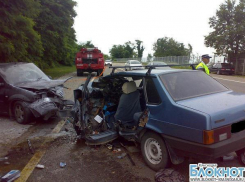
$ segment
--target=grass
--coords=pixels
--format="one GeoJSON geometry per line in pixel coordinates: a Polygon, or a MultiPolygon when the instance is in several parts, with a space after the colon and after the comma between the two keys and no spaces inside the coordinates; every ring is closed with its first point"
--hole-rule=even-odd
{"type": "Polygon", "coordinates": [[[53,68],[48,69],[44,69],[43,71],[46,75],[51,76],[54,80],[54,78],[58,78],[69,73],[77,71],[76,70],[76,66],[74,65],[72,66],[60,66],[53,68]]]}

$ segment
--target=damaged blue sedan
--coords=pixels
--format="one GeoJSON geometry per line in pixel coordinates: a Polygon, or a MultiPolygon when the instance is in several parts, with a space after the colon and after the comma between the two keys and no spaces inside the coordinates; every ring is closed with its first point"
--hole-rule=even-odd
{"type": "Polygon", "coordinates": [[[102,77],[97,82],[89,76],[86,82],[74,92],[75,103],[74,127],[78,135],[85,139],[88,145],[94,145],[106,143],[121,137],[127,140],[140,143],[143,157],[148,166],[155,170],[167,167],[170,163],[177,164],[182,163],[185,157],[200,158],[219,158],[231,152],[235,151],[243,163],[245,162],[245,94],[237,93],[224,86],[214,79],[201,71],[191,70],[165,69],[166,70],[153,69],[157,66],[149,66],[148,70],[144,70],[124,72],[122,71],[114,72],[118,67],[112,67],[112,74],[102,77]]]}
{"type": "Polygon", "coordinates": [[[51,117],[56,115],[58,111],[64,109],[64,107],[69,106],[73,102],[63,99],[63,84],[68,80],[52,80],[39,69],[35,64],[31,63],[0,63],[0,112],[9,114],[13,118],[15,118],[18,123],[23,124],[27,123],[31,121],[35,118],[41,118],[47,120],[51,117]]]}

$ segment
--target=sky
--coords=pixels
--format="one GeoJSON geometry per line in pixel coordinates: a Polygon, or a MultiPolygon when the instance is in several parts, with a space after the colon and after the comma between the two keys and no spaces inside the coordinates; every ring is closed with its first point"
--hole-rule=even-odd
{"type": "Polygon", "coordinates": [[[184,44],[187,48],[188,43],[192,45],[194,54],[198,55],[207,54],[212,54],[216,51],[211,48],[207,48],[204,44],[204,36],[209,34],[212,30],[209,26],[209,18],[215,15],[220,5],[226,1],[224,0],[74,0],[78,3],[75,8],[77,15],[74,26],[76,33],[77,42],[83,42],[90,41],[104,53],[108,54],[113,45],[123,44],[129,41],[133,42],[137,39],[142,41],[145,48],[143,57],[147,57],[148,53],[153,53],[153,43],[157,41],[158,38],[171,37],[177,41],[184,44]]]}

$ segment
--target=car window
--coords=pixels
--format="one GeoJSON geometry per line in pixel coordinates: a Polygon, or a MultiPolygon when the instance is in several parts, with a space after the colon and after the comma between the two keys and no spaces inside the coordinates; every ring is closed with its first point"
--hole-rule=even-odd
{"type": "Polygon", "coordinates": [[[131,61],[131,64],[142,64],[138,61],[131,61]]]}
{"type": "Polygon", "coordinates": [[[223,63],[221,63],[223,69],[224,68],[231,68],[232,67],[231,64],[223,63]]]}
{"type": "Polygon", "coordinates": [[[162,82],[172,97],[175,101],[182,100],[186,99],[219,92],[227,91],[228,89],[211,77],[200,71],[186,71],[184,72],[178,72],[160,75],[160,78],[162,82]]]}
{"type": "Polygon", "coordinates": [[[150,78],[146,78],[146,87],[147,101],[149,104],[153,104],[156,105],[161,103],[161,100],[159,96],[158,92],[152,79],[150,78]]]}

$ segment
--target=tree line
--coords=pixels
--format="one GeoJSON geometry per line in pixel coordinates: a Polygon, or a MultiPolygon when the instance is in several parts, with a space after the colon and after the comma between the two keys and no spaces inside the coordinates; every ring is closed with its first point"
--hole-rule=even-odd
{"type": "Polygon", "coordinates": [[[76,2],[72,0],[18,0],[0,0],[0,62],[15,62],[19,61],[24,62],[34,62],[41,68],[53,67],[58,64],[69,65],[73,63],[75,52],[77,52],[78,46],[76,42],[75,31],[73,26],[76,15],[74,8],[76,6],[76,2]]]}

